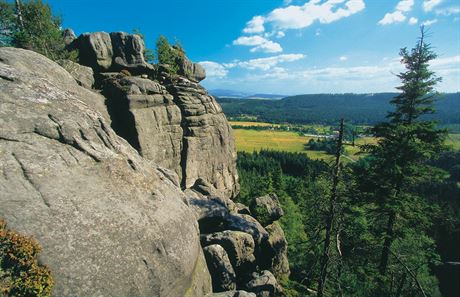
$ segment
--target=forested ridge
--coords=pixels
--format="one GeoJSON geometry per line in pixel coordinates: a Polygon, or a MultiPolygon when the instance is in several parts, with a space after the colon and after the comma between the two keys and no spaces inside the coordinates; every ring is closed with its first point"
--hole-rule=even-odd
{"type": "MultiPolygon", "coordinates": [[[[337,123],[342,118],[347,119],[350,123],[362,125],[371,125],[384,120],[387,114],[392,108],[389,101],[399,93],[354,94],[322,94],[300,95],[289,97],[279,100],[257,100],[226,98],[222,97],[217,99],[227,116],[233,118],[237,118],[243,115],[256,117],[258,121],[276,123],[311,124],[311,123],[328,125],[337,123]]],[[[436,114],[430,115],[426,115],[425,118],[438,120],[440,124],[460,124],[460,93],[446,93],[440,95],[435,103],[436,110],[436,114]]]]}

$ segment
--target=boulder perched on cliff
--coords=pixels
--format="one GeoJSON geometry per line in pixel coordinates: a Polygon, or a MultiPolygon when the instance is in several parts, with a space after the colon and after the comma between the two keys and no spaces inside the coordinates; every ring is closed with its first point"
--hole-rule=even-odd
{"type": "MultiPolygon", "coordinates": [[[[37,239],[42,246],[41,261],[50,267],[55,281],[54,296],[205,296],[211,292],[211,282],[199,242],[198,227],[193,213],[184,202],[186,198],[169,176],[154,163],[143,158],[123,139],[117,136],[110,127],[110,119],[105,110],[103,97],[79,86],[68,72],[45,57],[31,51],[9,48],[0,48],[0,172],[0,217],[5,219],[11,228],[37,239]]],[[[105,67],[105,58],[109,56],[109,50],[102,50],[98,66],[105,67]]],[[[106,45],[106,38],[101,36],[95,43],[106,45]]]]}
{"type": "Polygon", "coordinates": [[[236,277],[235,272],[231,264],[227,254],[223,247],[217,244],[207,246],[203,249],[209,271],[212,277],[213,291],[218,292],[227,291],[236,289],[236,282],[235,284],[236,277]]]}
{"type": "Polygon", "coordinates": [[[111,39],[109,34],[105,32],[96,32],[94,33],[84,33],[78,37],[77,45],[79,52],[79,59],[80,63],[84,65],[93,68],[96,72],[103,71],[107,71],[111,68],[112,64],[113,56],[113,51],[111,39]]]}
{"type": "Polygon", "coordinates": [[[127,69],[132,73],[137,73],[139,74],[146,73],[150,70],[153,70],[153,66],[145,62],[144,55],[145,47],[143,39],[139,35],[135,34],[128,34],[124,32],[111,32],[110,37],[112,42],[112,46],[114,54],[114,58],[112,68],[119,71],[123,69],[127,69]]]}
{"type": "Polygon", "coordinates": [[[250,206],[251,212],[258,221],[264,226],[266,226],[281,218],[284,214],[283,209],[282,211],[281,205],[278,198],[275,194],[269,194],[264,196],[256,198],[250,206]]]}
{"type": "Polygon", "coordinates": [[[206,73],[204,68],[199,64],[191,62],[186,56],[178,55],[177,59],[176,57],[176,62],[179,67],[179,69],[178,74],[183,76],[186,77],[194,82],[199,82],[205,79],[206,77],[206,73]]]}

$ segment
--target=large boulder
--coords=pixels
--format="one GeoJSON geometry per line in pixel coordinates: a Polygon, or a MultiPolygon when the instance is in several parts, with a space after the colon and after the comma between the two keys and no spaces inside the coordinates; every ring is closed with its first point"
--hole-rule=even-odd
{"type": "Polygon", "coordinates": [[[113,55],[113,51],[111,39],[109,34],[105,32],[97,32],[93,33],[85,33],[79,36],[77,43],[79,52],[79,62],[84,65],[90,67],[94,70],[98,72],[104,71],[108,71],[112,65],[113,55]]]}
{"type": "Polygon", "coordinates": [[[257,220],[249,215],[243,214],[228,214],[224,219],[225,223],[225,227],[230,230],[239,231],[249,234],[253,237],[255,243],[259,246],[268,239],[269,236],[267,231],[263,227],[257,220]]]}
{"type": "Polygon", "coordinates": [[[251,212],[258,221],[264,226],[266,226],[281,218],[284,214],[280,203],[278,198],[276,194],[269,194],[264,196],[256,198],[250,206],[251,212]]]}
{"type": "Polygon", "coordinates": [[[262,250],[262,254],[260,258],[261,266],[266,269],[270,270],[275,276],[278,280],[285,279],[289,276],[290,272],[288,259],[287,254],[287,241],[283,230],[277,221],[275,222],[265,228],[269,235],[265,248],[262,250]]]}
{"type": "Polygon", "coordinates": [[[255,293],[257,297],[278,297],[282,293],[282,289],[279,285],[274,275],[268,270],[264,270],[259,273],[255,271],[252,275],[252,280],[247,283],[245,287],[247,291],[255,293]]]}
{"type": "Polygon", "coordinates": [[[53,296],[153,296],[157,297],[204,296],[211,292],[211,282],[199,242],[199,230],[193,213],[185,203],[185,196],[158,165],[141,157],[125,140],[117,136],[112,129],[103,105],[103,97],[79,86],[68,72],[45,57],[30,51],[11,48],[0,48],[0,173],[0,217],[5,219],[11,228],[37,239],[43,247],[40,261],[49,266],[55,281],[53,296]]]}
{"type": "Polygon", "coordinates": [[[62,34],[66,48],[70,50],[73,50],[75,46],[74,42],[77,38],[77,37],[72,29],[68,28],[64,30],[62,34]]]}
{"type": "Polygon", "coordinates": [[[254,262],[255,258],[254,255],[254,251],[255,245],[252,237],[248,234],[243,232],[235,231],[227,231],[213,233],[211,234],[201,236],[201,242],[203,246],[207,246],[217,244],[223,247],[227,253],[233,266],[236,270],[240,267],[254,262]]]}
{"type": "Polygon", "coordinates": [[[123,32],[111,32],[110,37],[112,42],[112,46],[114,54],[114,58],[112,68],[115,70],[119,70],[126,69],[133,73],[146,73],[150,70],[153,70],[153,66],[145,62],[144,55],[145,47],[143,39],[139,35],[135,34],[130,34],[123,32]]]}
{"type": "Polygon", "coordinates": [[[236,277],[235,272],[231,264],[227,254],[223,247],[217,244],[207,246],[203,249],[209,271],[212,277],[213,292],[220,292],[232,290],[236,289],[236,282],[235,284],[236,277]]]}
{"type": "Polygon", "coordinates": [[[205,70],[200,64],[191,62],[185,55],[178,55],[175,62],[179,67],[179,69],[178,74],[183,76],[186,77],[194,82],[199,82],[205,79],[206,78],[206,74],[205,70]]]}

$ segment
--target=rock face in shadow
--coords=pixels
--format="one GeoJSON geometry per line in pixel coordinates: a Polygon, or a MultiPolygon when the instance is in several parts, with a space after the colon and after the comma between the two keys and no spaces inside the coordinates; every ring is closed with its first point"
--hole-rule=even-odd
{"type": "MultiPolygon", "coordinates": [[[[59,65],[36,53],[20,49],[0,48],[0,217],[4,218],[12,229],[37,239],[42,246],[41,261],[50,267],[55,281],[54,296],[205,296],[211,292],[211,282],[200,245],[198,225],[195,216],[185,202],[185,196],[176,185],[174,176],[153,162],[143,158],[123,139],[112,130],[103,97],[77,85],[74,79],[59,65]]],[[[110,56],[104,50],[99,65],[104,68],[104,58],[110,56]]],[[[96,41],[105,44],[106,39],[102,37],[96,41]]],[[[139,105],[149,105],[148,101],[139,105]]]]}

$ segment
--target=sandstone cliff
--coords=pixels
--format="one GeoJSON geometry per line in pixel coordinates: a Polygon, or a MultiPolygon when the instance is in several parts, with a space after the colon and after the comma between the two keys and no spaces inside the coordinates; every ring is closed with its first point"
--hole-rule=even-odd
{"type": "Polygon", "coordinates": [[[276,196],[259,197],[250,209],[231,200],[238,192],[235,146],[231,129],[219,105],[198,82],[205,77],[204,70],[184,57],[179,60],[179,75],[171,75],[164,66],[146,64],[143,58],[144,43],[134,34],[97,32],[76,37],[68,33],[68,47],[80,49],[80,65],[69,61],[60,61],[61,66],[36,53],[12,48],[0,48],[0,217],[19,232],[35,237],[43,247],[41,261],[50,267],[56,282],[54,296],[230,296],[282,296],[282,289],[276,281],[289,275],[284,234],[276,221],[283,214],[276,196]]]}

